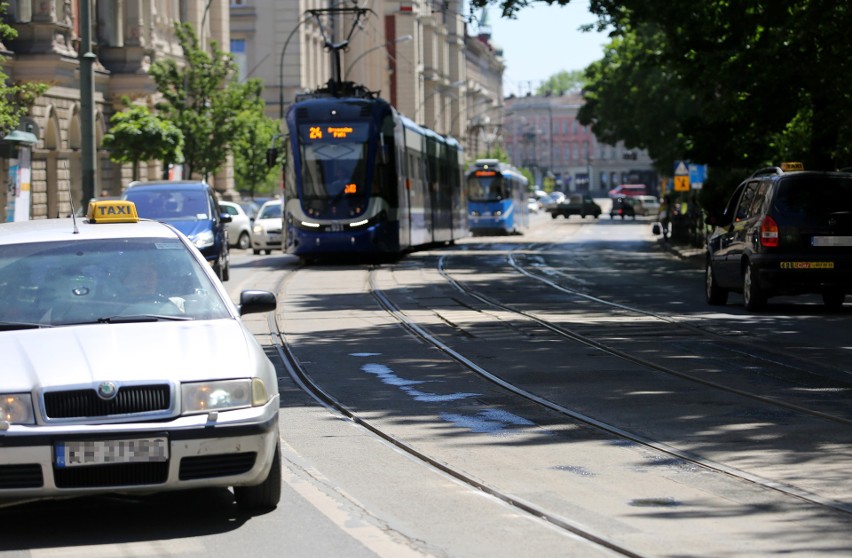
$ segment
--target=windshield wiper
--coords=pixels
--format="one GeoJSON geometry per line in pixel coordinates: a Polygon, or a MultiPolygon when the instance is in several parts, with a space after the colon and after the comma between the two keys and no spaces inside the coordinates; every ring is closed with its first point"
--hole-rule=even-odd
{"type": "Polygon", "coordinates": [[[192,317],[184,316],[159,315],[153,314],[144,314],[142,315],[121,315],[98,318],[97,323],[115,324],[124,323],[138,323],[147,322],[170,321],[183,321],[192,320],[192,317]]]}
{"type": "Polygon", "coordinates": [[[0,331],[4,331],[23,330],[27,329],[50,328],[55,326],[48,324],[35,323],[23,322],[0,322],[0,331]]]}

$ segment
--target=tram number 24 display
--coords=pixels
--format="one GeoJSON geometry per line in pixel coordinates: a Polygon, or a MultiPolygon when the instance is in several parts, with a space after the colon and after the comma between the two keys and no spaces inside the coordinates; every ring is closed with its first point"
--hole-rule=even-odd
{"type": "MultiPolygon", "coordinates": [[[[329,126],[325,131],[331,139],[345,139],[351,136],[354,131],[352,127],[346,126],[339,127],[329,126]]],[[[312,140],[317,140],[324,139],[325,136],[322,127],[318,126],[311,126],[309,130],[309,138],[312,140]]]]}

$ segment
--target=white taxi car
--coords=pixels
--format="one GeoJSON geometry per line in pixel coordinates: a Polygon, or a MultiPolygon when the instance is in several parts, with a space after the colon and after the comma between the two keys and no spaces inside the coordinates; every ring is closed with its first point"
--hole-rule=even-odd
{"type": "Polygon", "coordinates": [[[0,391],[0,502],[109,493],[143,493],[211,486],[233,487],[236,503],[244,509],[267,509],[277,506],[281,489],[278,421],[279,395],[274,367],[239,316],[275,309],[275,295],[265,291],[243,291],[236,307],[199,251],[180,232],[162,223],[138,219],[132,201],[93,201],[86,218],[41,220],[0,224],[0,352],[4,360],[0,391]]]}

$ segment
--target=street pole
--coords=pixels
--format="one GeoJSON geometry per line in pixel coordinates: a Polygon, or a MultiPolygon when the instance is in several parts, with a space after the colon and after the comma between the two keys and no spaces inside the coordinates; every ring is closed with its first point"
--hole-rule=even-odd
{"type": "Polygon", "coordinates": [[[80,59],[81,141],[82,193],[81,208],[87,212],[88,201],[95,197],[96,171],[96,149],[94,131],[94,63],[97,57],[91,50],[91,0],[81,0],[80,5],[81,26],[80,59]]]}

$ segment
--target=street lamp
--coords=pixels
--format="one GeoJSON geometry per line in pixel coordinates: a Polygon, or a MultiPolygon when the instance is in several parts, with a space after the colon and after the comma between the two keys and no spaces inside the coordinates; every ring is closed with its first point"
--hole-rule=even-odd
{"type": "Polygon", "coordinates": [[[413,40],[413,35],[404,35],[366,50],[356,57],[350,64],[344,76],[344,81],[346,81],[354,65],[360,60],[368,54],[376,50],[387,47],[391,45],[413,40]]]}
{"type": "Polygon", "coordinates": [[[291,39],[302,24],[314,17],[312,15],[304,18],[295,26],[286,39],[280,55],[279,68],[279,117],[283,122],[284,116],[284,89],[283,68],[285,53],[291,39]]]}

